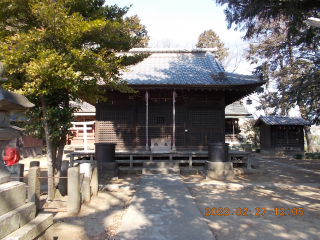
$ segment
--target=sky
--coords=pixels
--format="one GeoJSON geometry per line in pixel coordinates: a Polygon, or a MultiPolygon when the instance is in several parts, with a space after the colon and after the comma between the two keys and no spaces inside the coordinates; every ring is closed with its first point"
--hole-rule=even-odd
{"type": "MultiPolygon", "coordinates": [[[[126,16],[138,15],[142,24],[146,26],[150,38],[149,47],[164,47],[163,44],[169,44],[173,47],[186,48],[194,48],[200,34],[206,30],[212,29],[220,38],[230,50],[236,46],[241,47],[246,47],[247,43],[243,42],[241,38],[245,32],[235,31],[233,25],[231,29],[227,29],[227,24],[225,20],[225,15],[223,11],[225,7],[217,6],[214,0],[163,0],[159,1],[151,0],[106,0],[106,4],[111,5],[117,4],[120,7],[128,6],[132,5],[126,16]]],[[[237,73],[250,75],[254,68],[247,62],[243,59],[242,63],[235,72],[237,73]]],[[[253,104],[246,106],[249,112],[253,114],[255,118],[263,112],[257,112],[254,107],[258,105],[257,96],[253,95],[253,104]]],[[[244,101],[245,104],[247,98],[244,101]]]]}
{"type": "Polygon", "coordinates": [[[150,44],[153,45],[161,44],[162,41],[170,40],[178,47],[192,48],[196,44],[198,37],[203,31],[211,29],[216,32],[224,43],[232,43],[240,39],[244,32],[237,32],[231,29],[228,31],[222,7],[217,6],[213,0],[163,0],[159,1],[149,0],[108,0],[105,2],[109,5],[117,4],[120,7],[133,5],[126,16],[131,16],[137,14],[141,20],[141,23],[147,27],[148,33],[151,39],[150,44]]]}

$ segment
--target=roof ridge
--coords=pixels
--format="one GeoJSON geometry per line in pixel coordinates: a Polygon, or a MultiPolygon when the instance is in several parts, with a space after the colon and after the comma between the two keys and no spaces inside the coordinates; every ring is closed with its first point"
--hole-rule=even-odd
{"type": "Polygon", "coordinates": [[[212,52],[216,52],[217,50],[217,48],[177,48],[132,48],[132,49],[128,51],[131,53],[167,53],[201,53],[212,52]]]}

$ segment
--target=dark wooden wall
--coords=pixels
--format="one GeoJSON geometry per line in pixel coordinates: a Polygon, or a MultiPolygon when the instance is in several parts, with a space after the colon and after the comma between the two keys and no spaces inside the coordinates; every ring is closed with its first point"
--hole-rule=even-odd
{"type": "MultiPolygon", "coordinates": [[[[177,90],[178,97],[176,98],[175,109],[176,147],[191,147],[206,146],[210,142],[224,142],[225,117],[224,111],[225,107],[224,100],[224,94],[210,91],[177,90]]],[[[127,94],[109,90],[105,93],[108,101],[96,104],[96,142],[112,142],[117,143],[117,147],[123,148],[130,147],[144,147],[146,144],[146,111],[145,90],[142,90],[135,94],[127,94]]],[[[172,139],[173,115],[173,103],[172,94],[173,90],[168,89],[166,90],[149,90],[149,112],[148,117],[149,145],[152,138],[168,138],[172,139]]]]}
{"type": "Polygon", "coordinates": [[[304,151],[304,141],[303,126],[289,125],[279,125],[269,126],[261,122],[260,129],[260,144],[261,150],[270,151],[291,150],[295,150],[304,151]]]}

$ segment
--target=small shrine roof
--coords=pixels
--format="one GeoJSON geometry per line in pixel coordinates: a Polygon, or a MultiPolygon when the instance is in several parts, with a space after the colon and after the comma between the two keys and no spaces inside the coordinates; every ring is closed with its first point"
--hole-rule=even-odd
{"type": "Polygon", "coordinates": [[[239,118],[240,117],[253,118],[252,114],[248,112],[248,111],[240,101],[237,101],[233,103],[227,106],[226,105],[225,112],[225,117],[228,118],[228,117],[230,118],[235,117],[239,118]]]}
{"type": "Polygon", "coordinates": [[[260,116],[258,120],[256,121],[254,125],[255,127],[260,126],[262,122],[266,124],[267,125],[310,125],[309,121],[306,120],[302,118],[296,117],[275,116],[274,116],[260,116]]]}
{"type": "Polygon", "coordinates": [[[237,74],[227,72],[217,60],[215,57],[215,53],[216,49],[211,48],[207,49],[165,49],[137,48],[132,50],[128,53],[142,53],[140,52],[150,53],[151,55],[138,64],[129,67],[129,71],[123,73],[122,78],[123,80],[127,81],[128,85],[176,85],[180,85],[213,86],[232,86],[257,84],[261,85],[266,82],[260,80],[259,76],[237,74]]]}

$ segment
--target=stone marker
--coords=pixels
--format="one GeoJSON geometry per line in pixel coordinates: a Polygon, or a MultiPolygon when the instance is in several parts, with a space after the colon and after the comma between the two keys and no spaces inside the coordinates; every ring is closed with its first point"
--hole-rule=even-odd
{"type": "Polygon", "coordinates": [[[86,202],[90,202],[91,196],[90,182],[91,172],[91,163],[81,163],[80,166],[80,174],[84,174],[82,183],[81,187],[82,201],[86,202]]]}
{"type": "Polygon", "coordinates": [[[35,203],[37,209],[40,209],[40,178],[39,180],[40,174],[40,168],[38,167],[33,167],[29,169],[28,176],[28,202],[32,202],[35,203]]]}
{"type": "Polygon", "coordinates": [[[40,161],[31,161],[30,164],[29,168],[30,166],[30,168],[35,167],[40,167],[40,161]]]}
{"type": "Polygon", "coordinates": [[[67,212],[70,214],[77,214],[80,210],[80,177],[79,168],[78,166],[76,167],[72,167],[68,169],[68,184],[67,189],[68,187],[68,203],[67,212]]]}
{"type": "Polygon", "coordinates": [[[59,184],[58,188],[59,187],[60,194],[63,196],[67,195],[67,189],[68,179],[64,177],[68,177],[68,171],[69,161],[67,160],[63,160],[62,163],[61,168],[61,172],[60,176],[64,178],[60,178],[59,184]]]}

